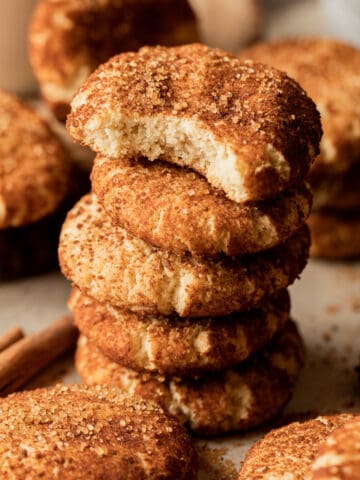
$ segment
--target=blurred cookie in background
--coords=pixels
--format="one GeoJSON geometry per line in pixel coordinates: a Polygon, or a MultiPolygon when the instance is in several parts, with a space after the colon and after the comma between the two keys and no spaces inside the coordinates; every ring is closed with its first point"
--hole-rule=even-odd
{"type": "Polygon", "coordinates": [[[310,216],[308,222],[311,230],[312,242],[310,252],[311,256],[327,258],[336,260],[347,259],[355,259],[360,257],[360,214],[355,212],[340,213],[325,209],[320,211],[314,211],[310,216]]]}
{"type": "Polygon", "coordinates": [[[313,237],[313,245],[312,252],[314,256],[336,259],[354,258],[360,256],[360,249],[358,245],[360,217],[360,111],[358,107],[360,100],[360,84],[359,80],[360,62],[360,50],[340,41],[328,38],[297,38],[263,43],[240,52],[240,58],[263,62],[285,71],[298,82],[315,102],[320,112],[324,134],[321,142],[320,153],[311,170],[309,179],[314,192],[314,212],[309,221],[313,237]]]}
{"type": "Polygon", "coordinates": [[[29,30],[29,51],[32,67],[40,85],[41,93],[59,119],[64,119],[69,111],[69,103],[74,93],[82,83],[97,66],[114,55],[123,51],[136,50],[143,45],[178,45],[198,40],[196,20],[187,0],[127,0],[120,2],[113,0],[93,0],[85,2],[81,0],[40,0],[35,8],[29,30]]]}
{"type": "Polygon", "coordinates": [[[0,211],[0,225],[1,229],[21,226],[38,221],[55,210],[67,193],[69,181],[69,167],[65,153],[60,143],[47,126],[35,113],[13,96],[4,91],[0,91],[0,134],[1,138],[0,147],[1,168],[0,211]]]}
{"type": "Polygon", "coordinates": [[[348,260],[360,258],[360,160],[343,173],[325,174],[321,168],[311,173],[311,181],[314,197],[313,211],[308,220],[311,231],[312,243],[310,252],[311,256],[339,260],[348,260]]]}
{"type": "Polygon", "coordinates": [[[344,211],[360,211],[360,161],[343,173],[333,174],[327,174],[320,169],[311,173],[311,185],[314,195],[313,209],[318,210],[324,208],[330,208],[334,211],[340,213],[344,211]]]}
{"type": "Polygon", "coordinates": [[[0,89],[0,265],[0,280],[12,279],[25,275],[38,273],[54,268],[57,264],[57,247],[60,228],[66,212],[72,205],[79,190],[79,181],[82,177],[71,163],[66,152],[58,139],[51,131],[46,123],[30,108],[13,96],[0,89]]]}
{"type": "Polygon", "coordinates": [[[240,52],[240,58],[247,59],[269,64],[283,71],[300,83],[309,96],[313,99],[320,111],[324,133],[321,144],[321,152],[314,166],[314,170],[319,168],[326,169],[326,173],[344,172],[353,164],[360,161],[360,112],[358,108],[360,97],[359,73],[360,69],[360,51],[351,46],[336,40],[325,38],[299,38],[281,40],[263,43],[240,52]]]}

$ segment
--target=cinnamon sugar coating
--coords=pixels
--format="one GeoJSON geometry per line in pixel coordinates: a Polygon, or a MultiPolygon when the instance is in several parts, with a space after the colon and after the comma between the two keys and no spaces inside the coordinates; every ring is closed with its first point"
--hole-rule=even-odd
{"type": "Polygon", "coordinates": [[[124,477],[128,480],[162,479],[196,479],[196,455],[188,434],[178,423],[164,414],[163,410],[154,403],[124,394],[114,387],[106,386],[91,387],[76,385],[59,385],[49,388],[17,393],[0,400],[0,475],[3,480],[35,480],[41,478],[75,480],[117,480],[124,477]]]}
{"type": "Polygon", "coordinates": [[[72,111],[67,120],[67,127],[73,138],[105,156],[134,158],[144,156],[151,160],[160,159],[191,168],[207,178],[212,185],[223,190],[230,199],[238,202],[273,197],[294,184],[302,181],[318,151],[321,132],[319,115],[313,103],[297,83],[273,68],[251,62],[241,62],[229,53],[197,44],[172,48],[160,47],[144,47],[136,53],[125,53],[114,57],[94,72],[82,86],[72,100],[72,111]]]}
{"type": "Polygon", "coordinates": [[[40,117],[32,110],[15,97],[0,89],[0,229],[23,226],[37,221],[54,211],[64,198],[69,188],[70,180],[70,167],[64,151],[59,141],[40,117]]]}
{"type": "Polygon", "coordinates": [[[170,317],[137,315],[120,308],[115,308],[108,304],[102,304],[74,288],[69,300],[69,306],[73,313],[76,324],[81,332],[105,355],[123,366],[137,370],[155,372],[165,375],[187,377],[228,368],[241,362],[266,345],[288,320],[290,307],[289,294],[285,291],[281,291],[258,307],[240,314],[234,314],[226,317],[197,319],[192,318],[182,319],[175,315],[170,317]]]}
{"type": "Polygon", "coordinates": [[[244,431],[262,423],[276,415],[289,399],[293,391],[297,376],[303,364],[304,356],[304,349],[301,338],[293,322],[288,322],[270,344],[262,351],[236,367],[216,373],[209,374],[203,377],[185,380],[173,377],[167,378],[154,374],[138,373],[111,361],[94,346],[87,341],[86,337],[81,337],[76,355],[76,367],[83,381],[89,384],[112,383],[125,391],[132,391],[144,397],[153,399],[181,422],[197,433],[211,435],[233,431],[244,431]]]}
{"type": "Polygon", "coordinates": [[[240,471],[239,480],[283,480],[286,478],[293,480],[311,480],[311,467],[316,455],[320,444],[336,429],[340,427],[353,418],[354,416],[350,414],[339,414],[331,416],[321,416],[315,419],[301,423],[295,422],[279,429],[273,430],[251,448],[247,454],[240,471]]]}
{"type": "Polygon", "coordinates": [[[239,204],[228,199],[223,192],[213,187],[200,175],[190,170],[158,161],[150,162],[143,160],[114,159],[97,156],[92,173],[92,187],[99,201],[115,223],[123,227],[133,235],[157,247],[180,254],[189,252],[193,255],[213,255],[223,252],[227,255],[241,255],[271,248],[283,242],[300,227],[309,214],[311,205],[311,195],[307,186],[301,186],[268,201],[239,204]]]}
{"type": "Polygon", "coordinates": [[[97,66],[119,52],[136,50],[143,45],[151,44],[177,45],[194,41],[198,38],[194,16],[186,0],[108,0],[40,0],[35,7],[29,31],[29,53],[32,66],[40,85],[43,96],[60,119],[65,119],[69,109],[70,100],[78,87],[97,66]]]}
{"type": "Polygon", "coordinates": [[[63,226],[60,238],[59,255],[62,270],[65,276],[72,281],[85,293],[100,301],[141,313],[151,314],[156,313],[167,315],[176,312],[183,317],[219,316],[251,308],[264,298],[289,285],[301,272],[306,264],[309,247],[309,237],[308,230],[305,225],[284,243],[273,249],[244,257],[231,257],[197,258],[186,255],[177,255],[151,246],[139,239],[130,235],[120,227],[113,225],[93,195],[84,196],[69,213],[63,226]]]}
{"type": "Polygon", "coordinates": [[[357,416],[332,432],[320,446],[318,455],[312,467],[313,476],[311,480],[356,480],[360,478],[360,416],[357,416]]]}
{"type": "Polygon", "coordinates": [[[360,157],[360,111],[358,107],[360,100],[360,85],[359,81],[360,59],[360,50],[337,40],[326,38],[300,38],[275,41],[260,44],[239,53],[241,59],[251,59],[269,64],[284,71],[298,82],[315,102],[320,112],[324,134],[322,139],[320,156],[316,161],[314,167],[326,168],[327,172],[337,172],[346,170],[348,166],[358,161],[360,157]]]}

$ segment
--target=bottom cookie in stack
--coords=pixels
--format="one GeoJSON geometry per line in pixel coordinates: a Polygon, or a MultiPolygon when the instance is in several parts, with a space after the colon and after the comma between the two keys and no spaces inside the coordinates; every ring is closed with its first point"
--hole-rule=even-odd
{"type": "Polygon", "coordinates": [[[76,355],[76,367],[85,384],[113,384],[125,391],[155,400],[166,410],[198,434],[213,435],[225,432],[246,430],[262,423],[276,415],[290,398],[304,358],[304,347],[294,322],[289,320],[289,299],[286,291],[282,291],[256,309],[221,318],[183,319],[176,317],[146,318],[101,304],[74,289],[69,304],[73,311],[75,320],[83,334],[80,338],[76,355]]]}

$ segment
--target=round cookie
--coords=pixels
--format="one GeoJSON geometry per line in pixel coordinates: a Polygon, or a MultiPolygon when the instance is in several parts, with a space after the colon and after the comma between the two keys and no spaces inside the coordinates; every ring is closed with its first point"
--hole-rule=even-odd
{"type": "Polygon", "coordinates": [[[304,360],[304,349],[301,338],[293,322],[289,322],[267,348],[234,368],[199,378],[185,380],[174,378],[167,378],[153,374],[142,374],[113,362],[105,356],[84,337],[80,338],[75,360],[77,369],[83,381],[90,384],[112,383],[122,389],[155,400],[167,411],[178,418],[181,423],[185,424],[192,430],[200,434],[213,435],[226,432],[247,430],[266,421],[277,414],[289,399],[293,391],[296,379],[304,360]]]}
{"type": "Polygon", "coordinates": [[[319,210],[323,208],[328,208],[340,213],[343,211],[360,211],[360,161],[352,166],[346,172],[329,175],[322,171],[313,172],[309,180],[310,181],[314,196],[313,210],[319,210]]]}
{"type": "Polygon", "coordinates": [[[244,257],[195,258],[188,255],[179,256],[151,246],[127,233],[123,228],[113,225],[93,194],[82,198],[69,213],[62,229],[59,248],[60,265],[65,276],[73,282],[85,293],[100,301],[131,310],[148,314],[157,313],[167,315],[176,312],[182,317],[218,316],[251,308],[264,298],[287,286],[295,280],[306,264],[309,246],[309,230],[304,226],[287,241],[276,248],[250,256],[244,257]]]}
{"type": "Polygon", "coordinates": [[[82,86],[72,100],[72,111],[67,120],[67,127],[73,138],[105,156],[134,158],[144,156],[150,160],[160,159],[191,168],[205,177],[211,185],[224,191],[228,198],[237,202],[272,198],[291,186],[302,182],[318,150],[321,133],[320,117],[314,104],[297,84],[283,73],[264,65],[250,62],[243,63],[229,53],[198,44],[172,48],[159,47],[144,47],[136,53],[125,53],[114,57],[94,72],[82,86]]]}
{"type": "Polygon", "coordinates": [[[286,289],[280,292],[257,308],[240,314],[233,314],[227,317],[195,319],[182,319],[176,316],[169,317],[155,316],[144,317],[107,304],[102,304],[74,288],[69,300],[69,306],[73,313],[75,322],[81,332],[106,356],[126,367],[141,371],[151,371],[166,375],[185,377],[203,374],[203,372],[221,370],[239,364],[251,354],[264,347],[278,330],[282,328],[289,318],[290,300],[286,289]]]}
{"type": "Polygon", "coordinates": [[[188,434],[177,422],[170,418],[154,403],[121,393],[118,389],[108,386],[89,387],[77,385],[60,385],[46,389],[41,389],[14,394],[0,401],[0,478],[14,480],[46,478],[50,480],[62,478],[68,480],[116,480],[123,478],[128,480],[151,479],[195,479],[197,466],[196,455],[188,434]]]}
{"type": "Polygon", "coordinates": [[[240,470],[239,480],[283,480],[288,478],[292,480],[300,480],[311,479],[311,466],[320,444],[336,429],[344,425],[348,421],[355,417],[350,414],[339,414],[332,416],[321,416],[315,419],[301,423],[295,422],[279,429],[273,430],[251,448],[247,454],[240,470]]]}
{"type": "Polygon", "coordinates": [[[193,255],[214,255],[223,251],[226,255],[242,255],[256,252],[271,248],[283,242],[302,225],[310,212],[311,196],[309,189],[305,186],[300,187],[269,201],[244,204],[239,204],[228,199],[223,192],[214,188],[201,176],[190,170],[157,161],[114,159],[97,156],[92,174],[92,188],[99,201],[115,223],[123,227],[133,235],[155,246],[175,253],[182,254],[188,251],[193,255]]]}
{"type": "Polygon", "coordinates": [[[64,151],[60,143],[43,120],[32,110],[13,96],[0,89],[0,229],[23,226],[37,221],[54,211],[64,198],[69,188],[70,168],[64,151]]]}
{"type": "Polygon", "coordinates": [[[360,415],[332,432],[320,446],[318,455],[312,467],[313,480],[360,480],[360,415]]]}
{"type": "Polygon", "coordinates": [[[196,41],[198,37],[194,15],[186,0],[124,0],[120,1],[112,0],[39,0],[34,10],[29,33],[29,56],[35,74],[40,84],[42,94],[60,119],[65,119],[69,109],[70,100],[79,86],[97,66],[119,52],[136,50],[143,45],[161,44],[168,45],[176,45],[196,41]]]}
{"type": "Polygon", "coordinates": [[[320,154],[315,163],[314,168],[320,167],[326,169],[327,173],[347,170],[350,165],[358,161],[360,157],[360,112],[358,106],[360,102],[360,85],[358,79],[360,67],[360,50],[334,39],[320,38],[300,38],[274,41],[260,44],[241,52],[239,57],[243,60],[247,59],[267,63],[283,71],[300,83],[309,96],[314,100],[320,112],[324,133],[320,148],[320,154]]]}
{"type": "Polygon", "coordinates": [[[317,212],[313,212],[308,219],[308,224],[310,228],[312,241],[310,251],[310,255],[314,257],[321,257],[335,260],[350,259],[360,257],[360,214],[356,212],[354,213],[347,213],[343,212],[339,214],[331,211],[321,211],[317,212]]]}

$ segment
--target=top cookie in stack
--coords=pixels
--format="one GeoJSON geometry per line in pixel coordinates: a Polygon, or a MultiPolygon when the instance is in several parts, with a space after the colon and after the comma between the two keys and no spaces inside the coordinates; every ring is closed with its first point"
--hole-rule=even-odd
{"type": "Polygon", "coordinates": [[[225,52],[198,45],[175,47],[145,47],[137,53],[125,53],[113,58],[91,75],[74,98],[67,126],[74,138],[98,152],[92,176],[93,195],[83,198],[69,214],[62,230],[59,252],[63,272],[76,286],[69,303],[82,334],[76,359],[79,372],[86,383],[107,383],[112,380],[123,388],[152,397],[197,432],[212,433],[245,429],[263,422],[278,412],[290,396],[303,360],[303,345],[295,326],[289,319],[289,305],[285,289],[302,272],[308,256],[309,237],[305,222],[311,208],[311,197],[304,179],[319,148],[321,128],[317,108],[295,81],[275,69],[251,62],[243,63],[225,52]],[[174,357],[158,343],[173,345],[174,357]]]}
{"type": "Polygon", "coordinates": [[[334,39],[322,38],[298,38],[262,43],[240,53],[240,58],[245,59],[250,58],[256,61],[267,63],[286,72],[298,82],[315,102],[321,113],[324,132],[319,156],[311,169],[310,182],[314,191],[314,211],[309,220],[313,240],[311,253],[315,256],[340,259],[360,256],[360,112],[358,107],[360,100],[359,72],[360,68],[360,51],[352,46],[334,39]]]}
{"type": "Polygon", "coordinates": [[[128,53],[117,56],[101,67],[80,89],[72,101],[72,113],[68,116],[67,127],[73,138],[90,147],[95,151],[109,157],[120,157],[124,155],[131,158],[144,156],[149,160],[161,159],[183,167],[188,167],[205,177],[211,185],[224,191],[227,197],[236,202],[258,200],[276,196],[293,185],[301,183],[318,151],[320,132],[319,117],[314,105],[296,83],[277,71],[259,64],[243,63],[227,53],[200,45],[192,45],[176,48],[143,48],[137,53],[128,53]]]}

